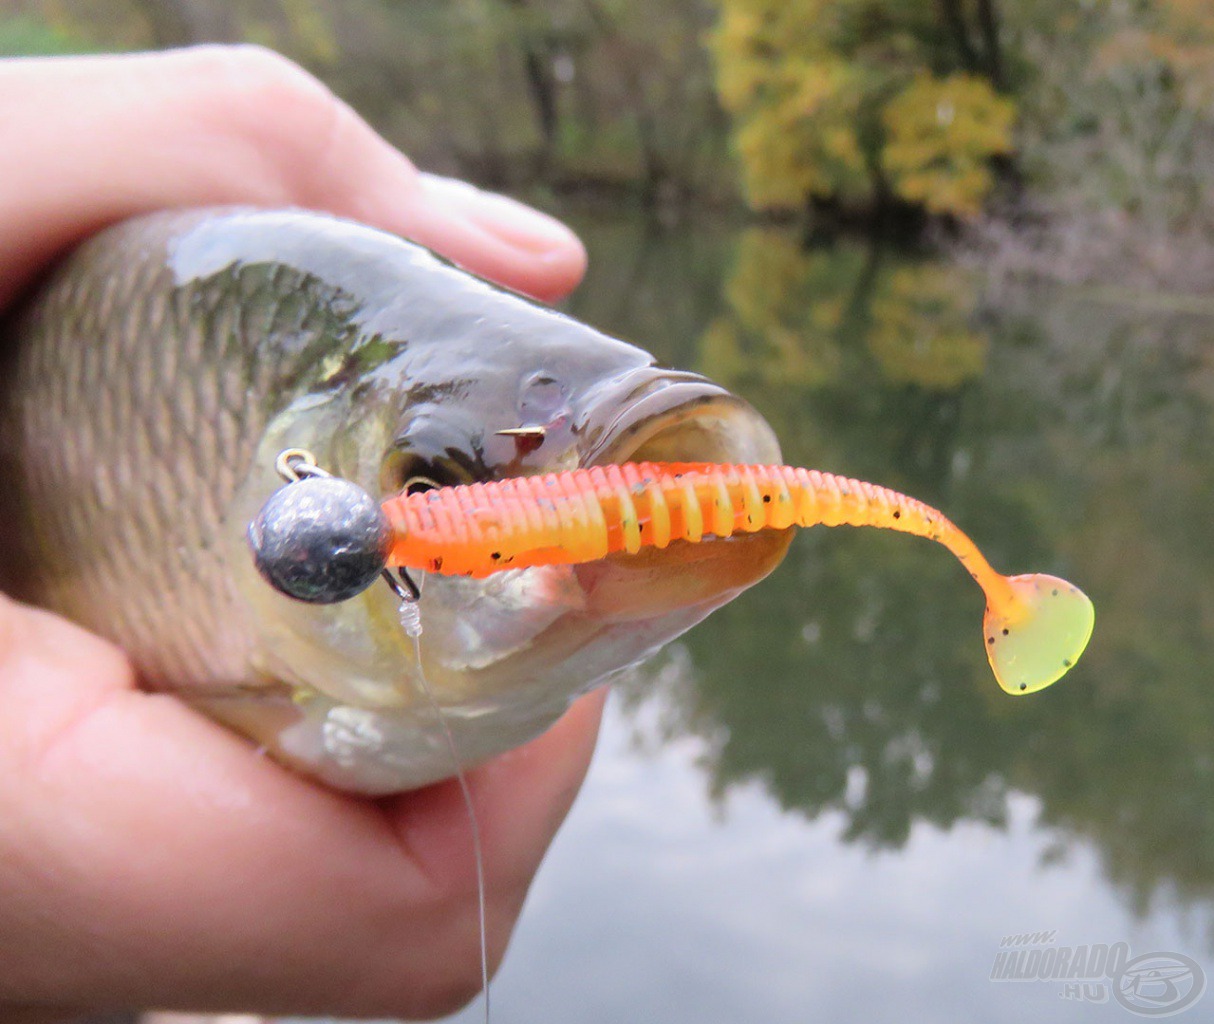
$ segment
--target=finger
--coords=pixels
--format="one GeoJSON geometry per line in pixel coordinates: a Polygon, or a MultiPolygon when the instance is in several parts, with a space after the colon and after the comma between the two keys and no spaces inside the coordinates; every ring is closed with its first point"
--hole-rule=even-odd
{"type": "Polygon", "coordinates": [[[510,200],[424,176],[323,85],[291,62],[258,47],[210,46],[164,53],[85,58],[0,61],[0,121],[12,143],[0,149],[0,306],[55,254],[106,224],[137,213],[162,207],[246,203],[267,206],[297,205],[350,217],[418,240],[474,272],[545,300],[561,296],[577,283],[585,267],[585,252],[573,234],[559,222],[510,200]]]}
{"type": "MultiPolygon", "coordinates": [[[[479,985],[475,904],[467,825],[449,784],[383,803],[344,797],[298,778],[174,699],[137,692],[124,658],[112,646],[53,616],[0,599],[0,771],[0,1003],[29,1006],[141,1006],[394,1016],[436,1015],[469,999],[479,985]]],[[[500,952],[529,878],[586,768],[597,716],[592,698],[533,744],[475,772],[471,781],[482,824],[490,897],[490,944],[500,952]]]]}

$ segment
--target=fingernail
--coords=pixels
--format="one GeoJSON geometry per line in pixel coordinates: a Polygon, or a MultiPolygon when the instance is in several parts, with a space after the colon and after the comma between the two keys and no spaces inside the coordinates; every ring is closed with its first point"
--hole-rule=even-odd
{"type": "Polygon", "coordinates": [[[433,200],[457,211],[514,247],[539,255],[582,250],[582,244],[573,231],[558,220],[527,205],[502,194],[485,191],[459,180],[423,172],[419,175],[423,189],[433,200]]]}

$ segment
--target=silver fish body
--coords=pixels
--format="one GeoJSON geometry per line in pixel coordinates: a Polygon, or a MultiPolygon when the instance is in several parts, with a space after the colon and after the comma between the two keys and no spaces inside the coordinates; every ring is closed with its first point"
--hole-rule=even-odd
{"type": "MultiPolygon", "coordinates": [[[[658,368],[647,353],[456,269],[418,246],[353,223],[299,211],[195,210],[148,215],[105,230],[69,257],[7,326],[0,386],[0,504],[6,526],[0,573],[6,588],[120,643],[148,686],[175,692],[264,745],[279,759],[338,787],[373,794],[408,789],[447,776],[453,769],[437,716],[419,684],[417,660],[386,585],[335,606],[311,606],[282,597],[257,575],[244,540],[248,524],[279,485],[274,458],[285,447],[309,448],[327,470],[383,497],[417,476],[445,483],[493,479],[637,457],[778,462],[774,433],[750,406],[697,375],[658,368]],[[544,427],[541,435],[496,433],[521,426],[544,427]]],[[[533,737],[558,717],[572,699],[655,650],[770,571],[786,551],[787,536],[770,533],[581,566],[508,571],[486,580],[423,579],[421,663],[465,763],[474,763],[533,737]]]]}

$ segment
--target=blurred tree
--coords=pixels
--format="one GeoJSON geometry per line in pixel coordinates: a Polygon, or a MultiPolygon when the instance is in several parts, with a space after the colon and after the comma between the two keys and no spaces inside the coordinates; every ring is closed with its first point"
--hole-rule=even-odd
{"type": "Polygon", "coordinates": [[[881,111],[885,142],[882,156],[892,191],[905,200],[920,204],[932,213],[974,216],[980,212],[982,199],[989,193],[994,181],[990,168],[991,156],[1004,154],[1009,150],[1014,109],[1011,103],[993,93],[987,83],[964,72],[939,78],[922,71],[881,111]]]}
{"type": "Polygon", "coordinates": [[[702,43],[715,15],[711,0],[670,0],[661,4],[644,4],[634,0],[546,0],[555,9],[573,7],[584,12],[584,29],[579,48],[567,55],[567,68],[577,125],[564,136],[567,166],[575,170],[606,143],[627,154],[633,165],[632,175],[641,182],[644,198],[656,203],[687,199],[693,194],[736,197],[733,168],[728,163],[727,124],[716,98],[711,61],[702,43]]]}
{"type": "Polygon", "coordinates": [[[541,15],[535,18],[531,0],[504,0],[508,7],[513,8],[520,23],[518,36],[529,94],[535,109],[541,141],[540,156],[541,168],[549,165],[557,142],[559,110],[558,106],[559,70],[563,65],[558,61],[562,51],[560,37],[549,20],[541,15]]]}
{"type": "Polygon", "coordinates": [[[79,52],[88,48],[87,42],[69,30],[28,17],[21,16],[0,21],[0,56],[25,56],[61,54],[79,52]]]}
{"type": "Polygon", "coordinates": [[[768,209],[800,209],[808,201],[834,201],[852,209],[885,208],[892,200],[920,206],[934,213],[965,217],[975,214],[991,188],[990,160],[1011,153],[1014,102],[997,91],[1007,84],[994,0],[966,4],[953,0],[722,0],[722,14],[713,38],[720,96],[736,122],[736,141],[752,206],[768,209]]]}
{"type": "Polygon", "coordinates": [[[12,52],[181,46],[208,41],[250,41],[276,48],[316,73],[422,165],[496,187],[519,188],[538,181],[563,189],[591,188],[637,194],[657,202],[736,199],[735,173],[728,153],[728,125],[716,99],[711,59],[702,42],[716,15],[713,0],[671,0],[658,6],[630,0],[398,0],[162,0],[6,0],[0,8],[0,38],[12,52]]]}
{"type": "Polygon", "coordinates": [[[1004,36],[1023,65],[1017,70],[1018,124],[1017,163],[1028,185],[1011,230],[993,232],[986,263],[1014,275],[1115,283],[1118,289],[1206,291],[1214,268],[1214,176],[1214,9],[1204,0],[1022,0],[1005,8],[1004,36]]]}

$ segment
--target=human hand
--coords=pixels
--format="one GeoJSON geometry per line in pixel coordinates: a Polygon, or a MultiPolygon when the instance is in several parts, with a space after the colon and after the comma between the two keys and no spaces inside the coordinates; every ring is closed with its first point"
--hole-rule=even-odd
{"type": "MultiPolygon", "coordinates": [[[[0,1016],[35,1022],[90,1010],[148,1007],[398,1017],[435,1015],[455,1008],[480,989],[476,890],[468,824],[459,788],[453,781],[378,802],[344,796],[297,777],[171,697],[142,693],[122,652],[66,621],[0,598],[0,1016]]],[[[556,298],[578,282],[586,260],[578,239],[556,221],[510,200],[419,172],[319,83],[281,57],[250,47],[208,47],[155,55],[0,61],[0,308],[14,298],[55,255],[110,222],[156,208],[231,203],[307,207],[343,215],[418,240],[479,274],[542,298],[556,298]]],[[[546,735],[469,773],[485,853],[490,957],[498,961],[535,870],[581,783],[592,749],[603,698],[581,700],[546,735]]]]}

